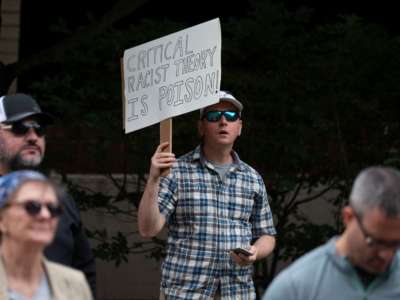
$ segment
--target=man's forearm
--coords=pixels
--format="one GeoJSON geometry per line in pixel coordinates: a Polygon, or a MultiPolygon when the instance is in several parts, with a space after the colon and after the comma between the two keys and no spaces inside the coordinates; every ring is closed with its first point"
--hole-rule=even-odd
{"type": "Polygon", "coordinates": [[[160,213],[158,203],[159,179],[152,179],[150,177],[147,183],[142,197],[140,203],[138,213],[138,219],[139,231],[142,236],[147,237],[151,237],[156,235],[162,228],[164,226],[165,220],[164,216],[160,213]]]}
{"type": "Polygon", "coordinates": [[[257,247],[257,260],[264,258],[270,254],[271,254],[275,247],[275,237],[273,236],[268,235],[264,235],[257,239],[253,246],[257,247]]]}

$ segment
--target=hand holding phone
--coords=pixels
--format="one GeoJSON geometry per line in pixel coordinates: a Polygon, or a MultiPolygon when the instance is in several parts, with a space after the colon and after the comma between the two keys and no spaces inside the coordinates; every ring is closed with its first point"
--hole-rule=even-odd
{"type": "Polygon", "coordinates": [[[248,250],[239,247],[239,248],[232,249],[232,251],[236,254],[242,254],[246,256],[250,256],[254,254],[248,250]]]}

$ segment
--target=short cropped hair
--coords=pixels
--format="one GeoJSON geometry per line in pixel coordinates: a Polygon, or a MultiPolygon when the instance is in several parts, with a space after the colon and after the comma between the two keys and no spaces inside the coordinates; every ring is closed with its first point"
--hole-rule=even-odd
{"type": "Polygon", "coordinates": [[[384,214],[389,217],[396,217],[400,216],[400,172],[392,167],[373,166],[362,170],[355,179],[350,196],[350,204],[361,217],[368,211],[374,208],[380,208],[384,214]]]}

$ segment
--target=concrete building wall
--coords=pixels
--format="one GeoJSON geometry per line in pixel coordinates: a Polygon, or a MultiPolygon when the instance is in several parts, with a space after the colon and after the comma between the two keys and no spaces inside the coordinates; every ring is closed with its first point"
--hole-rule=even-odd
{"type": "Polygon", "coordinates": [[[4,64],[14,62],[18,59],[19,42],[20,24],[20,0],[1,0],[1,14],[0,37],[0,59],[4,64]]]}
{"type": "MultiPolygon", "coordinates": [[[[0,0],[0,21],[1,19],[0,28],[0,61],[4,64],[12,63],[18,60],[19,48],[20,24],[20,14],[21,0],[0,0]]],[[[10,92],[15,92],[16,88],[16,81],[14,81],[9,91],[10,92]]]]}

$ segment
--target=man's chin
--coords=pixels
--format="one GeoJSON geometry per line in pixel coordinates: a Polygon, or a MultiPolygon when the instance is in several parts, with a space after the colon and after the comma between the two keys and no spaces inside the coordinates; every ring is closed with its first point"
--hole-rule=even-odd
{"type": "Polygon", "coordinates": [[[385,272],[389,266],[390,265],[389,263],[377,262],[373,262],[368,265],[367,271],[372,274],[380,274],[385,272]]]}
{"type": "Polygon", "coordinates": [[[33,169],[38,169],[42,161],[42,160],[41,156],[40,158],[36,157],[37,158],[25,159],[19,159],[14,161],[10,166],[12,170],[33,169]]]}

